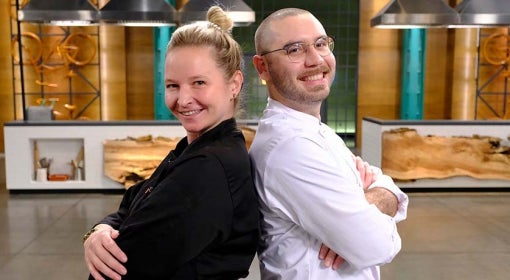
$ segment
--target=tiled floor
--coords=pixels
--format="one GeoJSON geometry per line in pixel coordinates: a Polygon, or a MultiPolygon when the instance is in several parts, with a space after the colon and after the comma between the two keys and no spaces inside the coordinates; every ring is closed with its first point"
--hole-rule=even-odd
{"type": "MultiPolygon", "coordinates": [[[[386,280],[458,280],[498,280],[509,279],[510,271],[510,213],[510,193],[502,192],[486,193],[482,192],[422,193],[409,193],[411,199],[408,220],[398,225],[403,241],[403,250],[392,263],[382,268],[382,278],[386,280]]],[[[53,280],[68,279],[86,279],[87,271],[83,260],[81,238],[83,233],[92,225],[106,214],[115,210],[122,196],[116,194],[9,194],[5,189],[5,171],[3,158],[0,158],[0,279],[7,280],[49,279],[53,280]]],[[[255,260],[249,280],[259,279],[255,260]]]]}

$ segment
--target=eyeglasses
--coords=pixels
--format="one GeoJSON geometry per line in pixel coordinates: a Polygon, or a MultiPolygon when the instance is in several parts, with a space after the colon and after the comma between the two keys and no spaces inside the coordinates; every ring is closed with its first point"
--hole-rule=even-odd
{"type": "Polygon", "coordinates": [[[298,42],[289,44],[284,46],[283,48],[265,52],[260,55],[263,56],[274,52],[281,51],[285,51],[291,62],[298,62],[302,61],[305,57],[308,49],[308,46],[312,45],[320,56],[324,57],[328,55],[333,51],[334,47],[334,38],[327,36],[318,38],[315,42],[311,43],[298,42]]]}

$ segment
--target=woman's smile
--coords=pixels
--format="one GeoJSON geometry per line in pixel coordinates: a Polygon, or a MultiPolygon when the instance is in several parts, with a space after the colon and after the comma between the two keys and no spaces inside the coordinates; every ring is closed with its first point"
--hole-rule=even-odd
{"type": "Polygon", "coordinates": [[[204,109],[196,109],[198,110],[182,111],[179,113],[183,115],[186,116],[190,116],[195,115],[201,112],[204,109]]]}

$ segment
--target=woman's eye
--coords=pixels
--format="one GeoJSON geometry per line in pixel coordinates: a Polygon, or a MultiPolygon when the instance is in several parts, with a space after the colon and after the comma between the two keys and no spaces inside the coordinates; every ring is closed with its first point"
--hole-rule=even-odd
{"type": "Polygon", "coordinates": [[[174,89],[178,88],[178,85],[176,84],[167,84],[166,87],[168,89],[174,89]]]}
{"type": "Polygon", "coordinates": [[[205,85],[205,81],[195,81],[194,84],[198,86],[205,85]]]}

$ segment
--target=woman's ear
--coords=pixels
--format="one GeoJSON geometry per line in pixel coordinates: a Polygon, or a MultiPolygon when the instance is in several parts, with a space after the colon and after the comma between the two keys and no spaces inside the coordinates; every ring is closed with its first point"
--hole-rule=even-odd
{"type": "Polygon", "coordinates": [[[241,90],[243,85],[244,78],[242,72],[239,70],[237,70],[234,74],[232,80],[232,88],[231,88],[233,95],[237,96],[241,90]]]}

